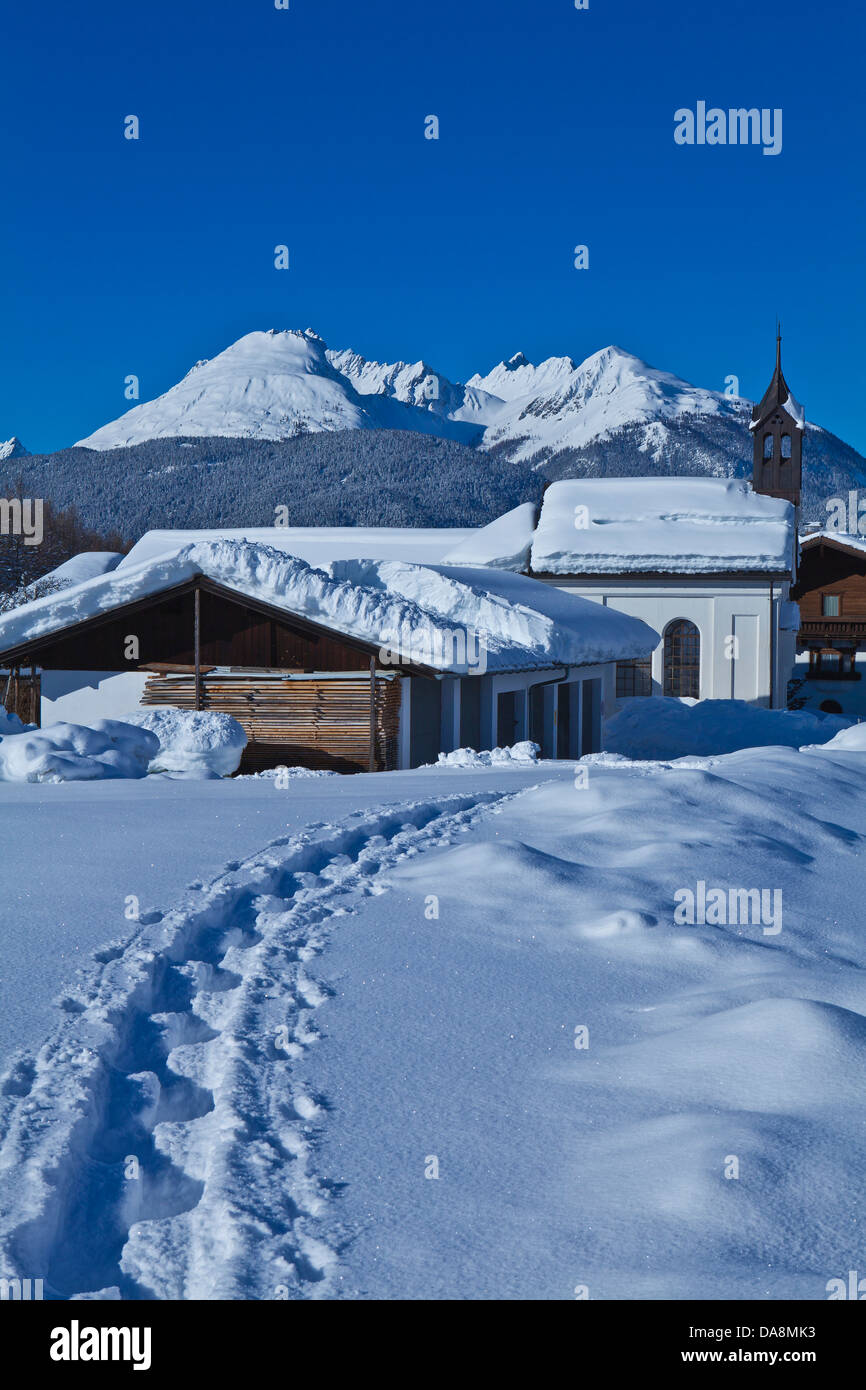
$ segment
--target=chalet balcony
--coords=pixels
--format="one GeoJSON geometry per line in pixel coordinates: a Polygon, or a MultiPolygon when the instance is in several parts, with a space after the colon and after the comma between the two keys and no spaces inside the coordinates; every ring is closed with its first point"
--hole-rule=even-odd
{"type": "Polygon", "coordinates": [[[860,640],[866,639],[866,619],[824,618],[801,620],[799,630],[800,641],[805,638],[816,639],[835,638],[839,639],[860,640]]]}

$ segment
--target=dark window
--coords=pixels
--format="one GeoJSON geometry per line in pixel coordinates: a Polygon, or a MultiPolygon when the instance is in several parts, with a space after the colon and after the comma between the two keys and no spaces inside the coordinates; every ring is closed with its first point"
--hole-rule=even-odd
{"type": "Polygon", "coordinates": [[[652,691],[651,659],[622,661],[617,663],[616,680],[616,698],[627,698],[635,696],[650,696],[652,691]]]}
{"type": "Polygon", "coordinates": [[[822,702],[819,707],[822,712],[833,714],[842,714],[842,705],[837,701],[828,699],[822,702]]]}
{"type": "Polygon", "coordinates": [[[600,751],[601,713],[601,682],[598,678],[581,682],[582,696],[582,711],[581,754],[600,751]]]}
{"type": "Polygon", "coordinates": [[[460,711],[460,741],[462,746],[477,749],[481,748],[481,681],[479,677],[466,677],[461,680],[460,711]]]}
{"type": "Polygon", "coordinates": [[[792,456],[792,445],[791,436],[788,434],[783,434],[781,440],[781,455],[782,459],[790,460],[792,456]]]}
{"type": "Polygon", "coordinates": [[[500,747],[512,746],[516,742],[517,719],[517,707],[516,692],[510,691],[498,694],[497,721],[497,742],[500,747]]]}
{"type": "Polygon", "coordinates": [[[669,622],[664,633],[664,692],[665,696],[699,698],[700,682],[700,634],[698,628],[688,620],[680,619],[669,622]]]}
{"type": "Polygon", "coordinates": [[[763,445],[763,458],[768,461],[773,458],[774,450],[774,440],[772,434],[764,434],[763,445]]]}

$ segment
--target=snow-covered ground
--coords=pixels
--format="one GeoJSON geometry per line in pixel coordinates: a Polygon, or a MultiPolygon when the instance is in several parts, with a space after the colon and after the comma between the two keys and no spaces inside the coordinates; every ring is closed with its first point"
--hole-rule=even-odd
{"type": "Polygon", "coordinates": [[[859,729],[817,749],[764,748],[679,763],[621,761],[452,767],[370,776],[190,782],[165,780],[0,786],[4,872],[0,1190],[0,1273],[45,1278],[53,1295],[149,1298],[470,1297],[614,1298],[826,1298],[826,1281],[861,1265],[866,1159],[862,1073],[866,1056],[866,949],[857,908],[866,888],[865,754],[859,729]],[[139,921],[123,917],[136,897],[139,921]]]}

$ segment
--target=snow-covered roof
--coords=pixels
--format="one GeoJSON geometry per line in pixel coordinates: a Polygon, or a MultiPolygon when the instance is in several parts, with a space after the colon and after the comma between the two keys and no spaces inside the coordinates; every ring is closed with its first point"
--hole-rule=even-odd
{"type": "Polygon", "coordinates": [[[413,564],[398,560],[345,559],[316,570],[299,558],[245,539],[190,544],[132,566],[127,562],[113,571],[0,616],[0,653],[179,585],[200,574],[240,594],[385,650],[394,664],[411,661],[443,672],[472,673],[598,663],[648,654],[659,643],[658,635],[642,621],[510,572],[413,564]]]}
{"type": "Polygon", "coordinates": [[[529,556],[535,530],[538,508],[532,503],[522,503],[487,525],[470,532],[443,556],[445,564],[484,566],[507,570],[522,571],[528,567],[529,556]]]}
{"type": "Polygon", "coordinates": [[[679,574],[760,572],[783,573],[792,569],[794,538],[794,507],[787,501],[756,494],[744,480],[676,477],[570,480],[553,483],[546,491],[531,554],[532,569],[537,573],[578,574],[668,573],[679,574]]]}
{"type": "Polygon", "coordinates": [[[818,543],[831,543],[859,553],[866,553],[866,536],[854,535],[831,529],[821,529],[823,530],[809,532],[801,537],[801,549],[809,548],[818,543]]]}
{"type": "Polygon", "coordinates": [[[378,560],[402,560],[414,563],[442,563],[453,548],[478,533],[478,528],[307,527],[250,527],[235,529],[186,530],[153,530],[146,533],[122,561],[120,567],[125,569],[190,544],[209,544],[223,540],[234,541],[245,540],[296,556],[315,566],[326,564],[332,560],[362,558],[378,560]]]}
{"type": "MultiPolygon", "coordinates": [[[[781,408],[785,410],[795,423],[798,429],[805,430],[806,424],[805,409],[786,388],[787,392],[785,398],[781,403],[781,408]]],[[[753,431],[759,427],[766,415],[753,419],[749,425],[749,430],[753,431]]]]}
{"type": "Polygon", "coordinates": [[[117,567],[124,557],[123,552],[95,551],[88,551],[77,554],[39,578],[43,581],[48,579],[75,584],[108,572],[117,567]]]}

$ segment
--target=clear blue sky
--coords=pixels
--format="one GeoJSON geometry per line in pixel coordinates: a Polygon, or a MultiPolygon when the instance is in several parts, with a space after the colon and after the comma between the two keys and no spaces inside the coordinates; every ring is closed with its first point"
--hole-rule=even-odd
{"type": "Polygon", "coordinates": [[[783,318],[785,374],[810,416],[864,451],[863,9],[847,0],[731,0],[718,6],[642,0],[592,0],[586,12],[567,0],[291,0],[288,12],[265,0],[149,0],[141,5],[45,0],[8,8],[3,20],[2,141],[0,440],[16,433],[33,452],[64,446],[124,412],[123,377],[138,374],[144,400],[163,392],[193,365],[254,328],[314,326],[332,347],[351,346],[368,357],[418,359],[459,380],[521,349],[534,359],[568,353],[578,359],[611,342],[701,385],[720,389],[736,373],[743,395],[761,396],[773,367],[775,313],[783,318]],[[759,148],[675,146],[673,112],[702,99],[710,105],[783,108],[783,151],[769,158],[759,148]],[[142,122],[139,142],[123,139],[123,118],[134,112],[142,122]],[[590,271],[574,270],[572,247],[590,246],[590,271]],[[291,270],[273,268],[275,244],[290,246],[291,270]],[[440,117],[441,140],[424,140],[424,117],[440,117]]]}

